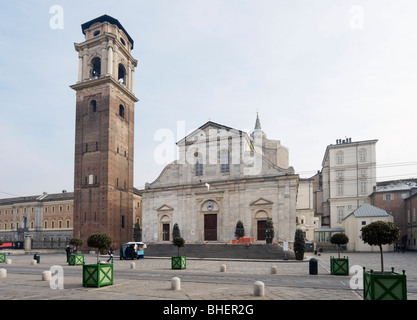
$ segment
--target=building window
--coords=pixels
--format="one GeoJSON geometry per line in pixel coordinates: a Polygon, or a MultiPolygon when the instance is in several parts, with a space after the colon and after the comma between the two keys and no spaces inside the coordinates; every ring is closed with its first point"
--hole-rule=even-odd
{"type": "Polygon", "coordinates": [[[96,111],[97,113],[97,104],[96,100],[92,100],[90,103],[90,108],[91,112],[95,113],[96,111]]]}
{"type": "Polygon", "coordinates": [[[125,107],[123,105],[119,105],[119,116],[123,118],[125,118],[125,107]]]}
{"type": "Polygon", "coordinates": [[[203,175],[203,164],[198,161],[200,160],[197,160],[195,166],[196,176],[199,176],[203,175]]]}
{"type": "Polygon", "coordinates": [[[367,160],[367,150],[365,149],[360,149],[359,152],[359,162],[366,162],[367,160]]]}
{"type": "Polygon", "coordinates": [[[339,224],[343,219],[344,217],[344,208],[342,205],[341,207],[337,207],[338,221],[339,224]]]}
{"type": "Polygon", "coordinates": [[[366,221],[363,221],[361,222],[363,226],[366,225],[366,221]]]}
{"type": "Polygon", "coordinates": [[[230,169],[229,164],[229,152],[224,152],[222,153],[221,154],[221,171],[222,173],[226,173],[229,172],[230,169]]]}
{"type": "Polygon", "coordinates": [[[360,191],[362,194],[367,192],[367,185],[366,181],[361,181],[360,184],[360,191]]]}
{"type": "Polygon", "coordinates": [[[68,219],[66,222],[66,228],[70,228],[70,222],[68,219]]]}
{"type": "Polygon", "coordinates": [[[394,200],[394,194],[383,194],[383,200],[386,201],[394,200]]]}
{"type": "Polygon", "coordinates": [[[92,71],[91,76],[94,77],[100,77],[101,73],[101,59],[98,57],[97,57],[93,59],[91,63],[92,67],[92,71]]]}
{"type": "Polygon", "coordinates": [[[337,183],[337,195],[343,195],[344,191],[344,187],[343,183],[337,183]]]}
{"type": "Polygon", "coordinates": [[[48,226],[47,221],[44,221],[44,227],[46,230],[48,226]]]}
{"type": "Polygon", "coordinates": [[[344,155],[342,151],[339,151],[336,156],[337,158],[337,164],[343,164],[344,162],[344,155]]]}
{"type": "Polygon", "coordinates": [[[118,69],[118,79],[119,83],[124,84],[126,84],[126,70],[124,66],[122,65],[124,64],[119,64],[118,69]]]}

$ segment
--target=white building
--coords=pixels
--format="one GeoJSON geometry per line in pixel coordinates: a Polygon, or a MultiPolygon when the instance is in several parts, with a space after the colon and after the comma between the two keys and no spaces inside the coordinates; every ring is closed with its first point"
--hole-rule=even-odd
{"type": "Polygon", "coordinates": [[[294,173],[294,169],[288,166],[288,149],[282,146],[279,140],[268,140],[257,117],[254,131],[250,136],[244,132],[209,121],[177,143],[179,150],[179,159],[166,166],[155,181],[146,185],[142,192],[143,241],[150,242],[169,241],[172,236],[172,228],[175,223],[179,225],[182,237],[188,242],[195,243],[207,241],[228,242],[235,238],[235,229],[238,219],[243,222],[246,236],[253,237],[255,241],[265,242],[265,225],[267,218],[272,218],[275,232],[274,242],[293,242],[296,225],[296,200],[299,177],[294,173]]]}
{"type": "MultiPolygon", "coordinates": [[[[343,219],[342,224],[345,234],[349,237],[349,241],[347,245],[347,250],[350,251],[361,252],[378,251],[380,250],[378,246],[371,246],[365,243],[361,238],[361,229],[365,226],[373,222],[378,221],[393,222],[393,216],[387,213],[387,211],[376,207],[371,205],[366,202],[357,209],[352,212],[347,216],[343,219]]],[[[393,245],[385,245],[382,247],[383,251],[389,251],[393,249],[393,245]]]]}

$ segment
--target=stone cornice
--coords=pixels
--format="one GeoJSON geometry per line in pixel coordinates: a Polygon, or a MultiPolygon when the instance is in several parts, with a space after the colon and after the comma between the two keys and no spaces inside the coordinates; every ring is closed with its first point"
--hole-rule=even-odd
{"type": "Polygon", "coordinates": [[[138,102],[139,100],[133,93],[124,86],[122,85],[111,76],[110,75],[106,75],[98,78],[83,80],[69,87],[76,91],[77,91],[88,88],[95,87],[99,85],[109,83],[114,85],[118,88],[130,98],[135,102],[138,102]]]}

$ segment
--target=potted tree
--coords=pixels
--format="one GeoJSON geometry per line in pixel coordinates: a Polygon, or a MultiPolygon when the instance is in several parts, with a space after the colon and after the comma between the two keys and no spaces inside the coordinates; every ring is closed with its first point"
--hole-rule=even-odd
{"type": "Polygon", "coordinates": [[[341,258],[340,257],[340,246],[348,243],[349,239],[347,235],[343,233],[336,233],[334,234],[333,234],[330,240],[331,243],[337,245],[338,249],[338,258],[330,257],[330,268],[331,274],[336,275],[349,275],[349,261],[347,257],[341,258]]]}
{"type": "MultiPolygon", "coordinates": [[[[77,254],[75,251],[74,253],[69,255],[68,258],[68,264],[71,265],[83,265],[84,263],[84,255],[82,254],[77,254]]],[[[78,247],[82,247],[84,244],[83,240],[79,238],[73,238],[69,240],[69,244],[77,248],[78,247]]]]}
{"type": "Polygon", "coordinates": [[[245,236],[245,232],[243,222],[240,220],[239,220],[236,225],[235,230],[235,238],[238,239],[245,236]]]}
{"type": "Polygon", "coordinates": [[[294,244],[294,251],[296,260],[303,260],[304,258],[305,245],[305,241],[304,236],[302,230],[298,229],[297,229],[295,233],[294,244]]]}
{"type": "Polygon", "coordinates": [[[110,236],[104,233],[97,233],[89,236],[86,244],[90,247],[98,249],[97,258],[97,264],[93,264],[83,265],[83,287],[100,287],[106,285],[113,285],[113,264],[103,263],[99,261],[100,251],[110,247],[112,240],[110,236]]]}
{"type": "Polygon", "coordinates": [[[406,276],[404,269],[401,274],[395,272],[393,267],[390,272],[384,272],[383,250],[382,246],[392,244],[399,238],[400,232],[399,228],[393,222],[379,221],[375,222],[371,223],[361,229],[362,234],[361,236],[363,241],[372,246],[379,246],[381,261],[381,272],[366,271],[364,266],[363,279],[363,296],[365,300],[407,300],[406,276]]]}
{"type": "Polygon", "coordinates": [[[265,231],[265,236],[266,242],[267,244],[271,244],[274,237],[274,228],[272,218],[267,218],[266,222],[265,231]]]}
{"type": "Polygon", "coordinates": [[[176,256],[172,256],[171,259],[171,265],[172,269],[186,269],[186,256],[180,256],[179,250],[180,248],[185,246],[185,240],[181,237],[175,237],[172,241],[175,246],[177,246],[178,250],[178,255],[176,256]]]}

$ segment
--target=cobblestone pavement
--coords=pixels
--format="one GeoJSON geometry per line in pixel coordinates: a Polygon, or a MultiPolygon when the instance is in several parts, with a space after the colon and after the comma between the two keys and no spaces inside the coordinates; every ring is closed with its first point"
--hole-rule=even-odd
{"type": "MultiPolygon", "coordinates": [[[[7,276],[0,279],[0,300],[176,300],[336,300],[362,300],[362,289],[353,290],[350,286],[351,279],[356,275],[352,272],[349,276],[329,275],[330,256],[337,256],[337,254],[325,254],[318,256],[307,254],[304,261],[295,261],[204,259],[187,258],[187,268],[183,270],[172,270],[170,258],[148,258],[131,261],[114,259],[114,285],[97,288],[86,288],[82,286],[82,266],[68,266],[65,254],[40,254],[40,263],[32,266],[33,255],[10,255],[11,264],[0,263],[0,269],[7,269],[7,276]],[[48,271],[54,265],[63,266],[63,289],[51,289],[50,282],[42,280],[42,271],[48,271]],[[254,285],[255,281],[263,281],[265,288],[265,296],[259,297],[254,295],[254,285]],[[318,275],[309,275],[309,258],[316,258],[318,262],[318,275]],[[179,277],[181,281],[181,290],[177,291],[170,290],[172,277],[179,277]],[[271,267],[277,267],[277,274],[271,274],[271,267]],[[222,265],[226,265],[226,272],[219,271],[222,265]],[[131,268],[131,262],[135,262],[135,268],[131,268]]],[[[417,252],[407,252],[403,253],[384,253],[385,271],[395,267],[396,273],[406,269],[407,280],[408,300],[417,300],[417,252]]],[[[380,270],[380,253],[348,253],[350,267],[355,266],[364,266],[368,269],[380,270]]],[[[97,258],[93,255],[85,254],[86,263],[95,263],[97,258]]],[[[106,257],[101,257],[100,261],[105,261],[106,257]]]]}

